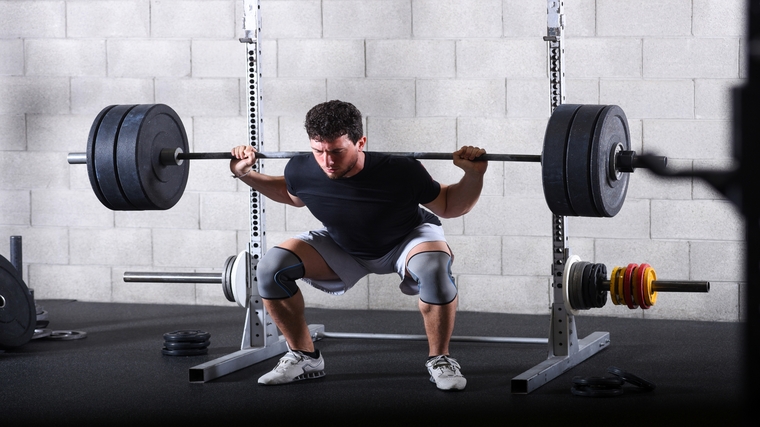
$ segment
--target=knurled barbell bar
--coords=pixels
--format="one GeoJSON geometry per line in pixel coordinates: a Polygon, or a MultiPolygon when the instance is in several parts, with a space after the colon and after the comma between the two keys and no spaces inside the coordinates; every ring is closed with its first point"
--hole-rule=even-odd
{"type": "MultiPolygon", "coordinates": [[[[92,189],[103,205],[112,210],[165,210],[175,205],[184,191],[188,180],[189,160],[208,159],[232,159],[231,153],[189,153],[186,132],[178,114],[165,104],[142,104],[138,105],[110,105],[98,114],[90,129],[86,153],[68,153],[69,164],[86,164],[92,189]]],[[[630,137],[627,120],[621,108],[614,105],[590,105],[566,104],[556,107],[548,122],[541,155],[502,154],[485,154],[480,160],[499,161],[538,162],[542,163],[542,179],[545,198],[551,212],[564,216],[613,217],[621,209],[627,192],[628,174],[638,168],[654,164],[664,167],[667,162],[666,157],[640,156],[630,149],[630,137]]],[[[390,154],[421,159],[453,159],[450,153],[411,152],[390,154]]],[[[289,158],[306,152],[264,152],[256,154],[260,159],[289,158]]]]}
{"type": "Polygon", "coordinates": [[[710,282],[704,281],[670,281],[658,280],[655,270],[647,263],[638,264],[632,263],[624,267],[614,267],[608,280],[606,266],[583,261],[575,255],[569,258],[565,266],[563,277],[563,294],[566,307],[571,313],[576,314],[578,310],[587,310],[593,308],[601,308],[606,304],[608,294],[614,305],[622,305],[632,309],[640,308],[647,309],[653,306],[656,302],[658,292],[708,293],[710,288],[710,282]]]}

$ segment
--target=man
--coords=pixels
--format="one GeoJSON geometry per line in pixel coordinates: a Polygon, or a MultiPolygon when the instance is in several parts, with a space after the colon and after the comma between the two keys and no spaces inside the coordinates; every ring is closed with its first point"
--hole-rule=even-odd
{"type": "Polygon", "coordinates": [[[461,216],[472,209],[480,195],[488,162],[474,160],[486,152],[478,147],[463,147],[453,154],[453,162],[465,172],[459,183],[449,185],[437,184],[417,160],[364,151],[367,140],[363,133],[361,112],[350,103],[334,100],[314,106],[306,115],[305,126],[313,154],[296,156],[289,161],[282,176],[262,175],[251,170],[256,158],[252,146],[239,146],[232,149],[233,159],[230,165],[232,174],[271,200],[297,207],[306,206],[325,227],[290,238],[268,251],[257,265],[258,290],[267,310],[286,340],[289,349],[273,370],[259,379],[260,384],[271,385],[324,376],[324,359],[312,342],[304,314],[304,299],[295,281],[299,279],[328,293],[342,294],[368,273],[386,274],[396,272],[403,280],[400,286],[403,293],[420,296],[419,305],[429,344],[429,358],[426,364],[432,382],[441,390],[462,390],[466,384],[458,363],[449,355],[449,342],[453,331],[457,300],[457,289],[450,271],[452,257],[438,217],[449,218],[461,216]]]}

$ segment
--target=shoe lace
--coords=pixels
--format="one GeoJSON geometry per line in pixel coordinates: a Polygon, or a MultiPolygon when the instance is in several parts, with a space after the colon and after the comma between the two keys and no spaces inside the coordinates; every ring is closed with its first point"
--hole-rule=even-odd
{"type": "Polygon", "coordinates": [[[290,365],[294,365],[303,360],[304,356],[299,351],[298,353],[291,350],[289,350],[279,361],[278,365],[275,369],[282,369],[286,368],[290,365]]]}
{"type": "Polygon", "coordinates": [[[442,373],[444,369],[447,369],[454,373],[461,368],[458,362],[454,359],[448,356],[444,355],[440,355],[433,359],[430,363],[432,369],[440,369],[442,373]]]}

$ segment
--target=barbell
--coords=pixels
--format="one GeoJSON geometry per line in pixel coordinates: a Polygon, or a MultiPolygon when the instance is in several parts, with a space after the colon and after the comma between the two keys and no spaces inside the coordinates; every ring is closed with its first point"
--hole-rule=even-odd
{"type": "MultiPolygon", "coordinates": [[[[102,204],[112,210],[164,210],[173,207],[182,196],[188,180],[189,160],[212,159],[233,159],[230,152],[189,153],[186,131],[178,114],[166,104],[139,104],[135,105],[112,105],[105,108],[97,115],[90,129],[86,153],[68,153],[68,164],[86,164],[92,189],[102,204]]],[[[615,105],[593,105],[566,104],[556,107],[548,122],[541,155],[507,154],[485,154],[480,160],[494,161],[541,162],[543,190],[549,209],[558,216],[613,217],[621,210],[627,192],[628,176],[634,169],[656,165],[664,167],[667,162],[665,157],[636,155],[630,148],[630,136],[627,119],[622,109],[615,105]]],[[[452,160],[452,153],[409,152],[388,154],[423,159],[452,160]]],[[[309,152],[264,152],[256,154],[259,159],[288,158],[309,152]]]]}

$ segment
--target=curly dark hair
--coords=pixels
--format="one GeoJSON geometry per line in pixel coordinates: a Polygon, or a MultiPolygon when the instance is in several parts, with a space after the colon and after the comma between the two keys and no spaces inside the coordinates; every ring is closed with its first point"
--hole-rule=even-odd
{"type": "Polygon", "coordinates": [[[362,116],[360,111],[352,104],[347,102],[337,100],[333,100],[314,106],[306,115],[304,126],[309,138],[319,141],[332,140],[345,135],[355,144],[363,135],[362,116]]]}

